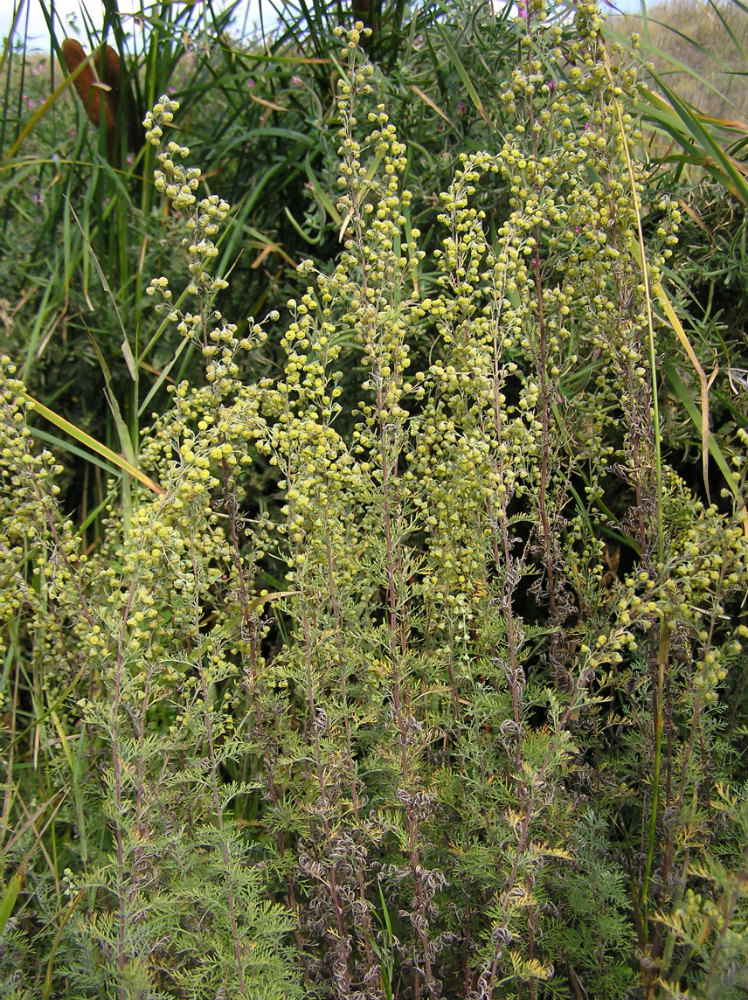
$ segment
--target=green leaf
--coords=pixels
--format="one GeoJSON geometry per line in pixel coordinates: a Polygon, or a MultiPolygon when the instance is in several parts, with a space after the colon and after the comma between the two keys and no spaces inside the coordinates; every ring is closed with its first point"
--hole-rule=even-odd
{"type": "Polygon", "coordinates": [[[24,391],[20,395],[33,406],[34,410],[55,426],[67,433],[77,441],[91,450],[146,486],[156,494],[162,496],[166,494],[165,490],[123,457],[117,454],[82,430],[53,411],[24,391]]]}
{"type": "Polygon", "coordinates": [[[24,872],[24,866],[22,866],[11,878],[0,902],[0,937],[11,915],[23,882],[24,872]]]}
{"type": "Polygon", "coordinates": [[[457,72],[462,82],[471,101],[481,117],[489,124],[493,124],[486,113],[480,97],[454,47],[442,25],[437,22],[434,25],[449,55],[450,61],[457,72]]]}

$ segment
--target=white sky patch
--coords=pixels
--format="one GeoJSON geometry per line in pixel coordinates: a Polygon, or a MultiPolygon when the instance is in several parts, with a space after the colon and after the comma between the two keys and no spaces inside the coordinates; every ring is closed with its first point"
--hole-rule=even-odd
{"type": "MultiPolygon", "coordinates": [[[[22,37],[26,32],[31,43],[29,48],[41,51],[48,51],[48,27],[43,14],[40,0],[0,0],[0,43],[8,35],[16,12],[19,8],[23,7],[14,37],[22,37]]],[[[103,8],[100,0],[55,0],[54,5],[57,38],[77,35],[81,38],[85,36],[85,17],[80,13],[83,6],[96,26],[100,27],[103,21],[103,8]],[[73,29],[77,23],[77,31],[73,29]]],[[[261,7],[266,30],[274,25],[276,20],[270,0],[242,0],[237,8],[233,23],[234,33],[241,37],[251,33],[259,24],[261,7]]],[[[603,8],[614,6],[622,12],[634,12],[640,10],[640,0],[613,0],[612,4],[602,3],[603,8]]],[[[140,0],[119,0],[119,8],[126,26],[130,14],[141,9],[140,0]]],[[[214,6],[217,11],[225,8],[230,0],[215,0],[214,6]]],[[[50,8],[53,0],[46,0],[45,7],[50,8]]],[[[147,11],[149,6],[147,2],[142,5],[147,11]]]]}
{"type": "MultiPolygon", "coordinates": [[[[0,0],[0,44],[7,37],[17,11],[22,8],[14,35],[17,40],[27,34],[30,50],[49,51],[49,31],[40,0],[0,0]]],[[[103,6],[100,0],[54,0],[54,17],[57,37],[86,37],[85,27],[89,19],[99,30],[103,22],[103,6]]],[[[242,0],[236,10],[233,21],[233,28],[237,35],[250,34],[260,24],[260,5],[266,30],[274,25],[276,21],[272,6],[267,0],[242,0]]],[[[139,0],[119,0],[119,8],[125,30],[132,24],[131,15],[144,7],[147,12],[150,5],[139,0]]],[[[218,12],[229,6],[229,0],[214,0],[213,7],[218,12]]],[[[52,0],[45,0],[44,6],[49,11],[52,6],[52,0]]]]}

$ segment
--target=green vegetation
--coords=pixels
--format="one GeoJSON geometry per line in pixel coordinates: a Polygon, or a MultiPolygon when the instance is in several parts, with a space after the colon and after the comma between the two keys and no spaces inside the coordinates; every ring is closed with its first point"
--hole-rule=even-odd
{"type": "Polygon", "coordinates": [[[656,75],[665,79],[668,85],[683,100],[715,118],[733,119],[745,125],[748,112],[748,95],[743,85],[746,68],[746,47],[748,43],[748,10],[744,3],[731,0],[712,0],[696,3],[689,0],[662,0],[644,6],[642,13],[612,21],[617,30],[640,33],[642,48],[656,75]]]}
{"type": "Polygon", "coordinates": [[[147,105],[142,148],[126,149],[125,103],[112,104],[120,145],[91,124],[60,73],[8,46],[2,169],[4,354],[1,367],[0,683],[3,778],[0,836],[0,982],[12,1000],[254,997],[577,999],[698,997],[737,1000],[748,990],[748,672],[745,657],[748,564],[746,352],[735,295],[746,296],[741,151],[676,91],[646,88],[640,42],[601,20],[596,2],[495,8],[456,1],[415,11],[403,4],[289,7],[275,37],[243,50],[215,12],[164,3],[136,52],[110,3],[106,27],[134,105],[147,105]],[[651,127],[678,143],[655,159],[651,127]]]}

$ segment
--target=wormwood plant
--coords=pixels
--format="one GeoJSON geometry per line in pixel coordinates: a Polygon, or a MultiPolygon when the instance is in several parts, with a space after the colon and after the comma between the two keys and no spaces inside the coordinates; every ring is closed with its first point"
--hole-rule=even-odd
{"type": "MultiPolygon", "coordinates": [[[[14,692],[6,810],[20,815],[18,831],[5,846],[5,862],[26,887],[9,931],[2,962],[15,996],[203,997],[209,996],[286,997],[297,995],[297,977],[288,952],[289,914],[268,899],[259,850],[238,828],[232,803],[253,793],[252,779],[227,780],[226,772],[247,753],[240,720],[234,716],[241,679],[236,643],[254,649],[262,630],[251,636],[247,576],[253,572],[253,552],[241,553],[213,507],[214,491],[222,492],[230,520],[235,514],[231,455],[222,456],[220,429],[191,448],[188,431],[155,496],[137,498],[127,519],[113,510],[107,544],[87,561],[72,524],[58,516],[52,475],[62,472],[47,452],[34,456],[25,422],[25,392],[6,357],[4,368],[4,576],[16,584],[4,606],[7,664],[14,692]],[[27,803],[11,777],[14,749],[31,739],[46,759],[44,802],[27,803]],[[36,819],[51,814],[52,857],[42,842],[36,819]]],[[[177,209],[192,211],[186,225],[196,243],[188,249],[191,294],[198,299],[199,316],[182,313],[187,337],[199,326],[209,358],[208,334],[220,341],[233,333],[208,308],[222,282],[204,269],[216,252],[211,242],[229,206],[212,196],[197,203],[193,170],[178,190],[166,190],[177,209]]],[[[228,391],[213,362],[206,372],[205,407],[214,414],[228,391]]],[[[181,389],[170,429],[178,437],[190,414],[181,389]]],[[[170,120],[172,112],[167,98],[155,108],[161,124],[170,120]]],[[[173,144],[159,156],[167,172],[174,152],[188,153],[173,144]]],[[[152,140],[161,127],[153,121],[152,140]]]]}
{"type": "Polygon", "coordinates": [[[679,220],[676,203],[658,199],[661,228],[646,240],[639,220],[648,195],[630,151],[637,139],[630,74],[602,44],[596,4],[576,3],[574,33],[544,20],[542,2],[526,9],[518,65],[501,94],[503,129],[486,149],[465,154],[438,208],[442,247],[426,263],[417,228],[408,227],[407,150],[376,91],[376,73],[361,54],[361,26],[343,33],[337,94],[341,252],[334,269],[299,266],[308,283],[282,332],[283,370],[253,383],[242,378],[244,359],[279,317],[249,323],[246,338],[216,310],[215,240],[230,208],[215,195],[197,201],[198,170],[181,165],[187,151],[167,136],[176,107],[164,97],[148,119],[148,140],[161,144],[156,185],[186,217],[189,280],[182,295],[162,276],[149,286],[159,311],[205,358],[205,379],[175,386],[172,406],[141,439],[140,465],[162,492],[137,491],[129,521],[112,508],[106,542],[88,557],[54,504],[54,461],[30,445],[23,388],[5,362],[4,574],[16,582],[3,610],[11,732],[5,813],[20,820],[2,851],[12,909],[1,967],[16,996],[264,996],[533,998],[739,996],[746,986],[745,767],[741,760],[746,696],[741,605],[747,586],[743,463],[739,454],[719,505],[702,502],[669,466],[659,417],[658,358],[677,349],[648,294],[670,254],[679,220]],[[253,469],[266,464],[276,472],[279,501],[252,496],[253,469]],[[342,394],[343,352],[352,339],[361,355],[359,386],[342,394]],[[434,339],[428,365],[415,369],[411,340],[426,327],[434,339]],[[502,219],[484,212],[484,191],[503,186],[510,208],[502,219]],[[293,979],[291,929],[303,984],[293,979]],[[42,763],[30,780],[19,758],[42,763]]]}
{"type": "Polygon", "coordinates": [[[702,766],[693,771],[695,746],[719,746],[714,687],[729,679],[716,660],[739,655],[733,633],[716,625],[731,592],[739,594],[745,579],[743,531],[713,508],[702,509],[664,463],[656,413],[656,328],[646,288],[667,256],[679,213],[665,201],[658,249],[643,274],[638,203],[644,192],[628,153],[634,123],[623,101],[634,80],[611,66],[600,45],[595,7],[578,7],[577,40],[564,51],[560,26],[544,29],[530,10],[522,64],[501,98],[518,123],[496,151],[466,155],[439,215],[446,232],[437,295],[418,294],[418,230],[405,239],[408,192],[400,185],[406,151],[372,89],[372,70],[357,60],[358,33],[348,34],[338,102],[344,251],[332,275],[301,267],[313,280],[284,336],[285,374],[250,392],[256,450],[278,468],[287,500],[268,546],[288,563],[283,608],[290,640],[253,675],[260,723],[255,738],[267,774],[265,825],[277,838],[277,869],[297,913],[309,980],[341,997],[384,990],[393,964],[400,969],[400,989],[416,995],[567,995],[582,983],[600,994],[621,995],[639,978],[645,991],[678,988],[665,978],[676,953],[696,977],[684,932],[670,872],[677,853],[688,880],[691,850],[682,847],[683,816],[659,840],[663,798],[672,814],[710,790],[702,766]],[[363,351],[366,372],[353,437],[343,440],[337,358],[350,331],[363,351]],[[508,186],[512,211],[492,235],[480,208],[480,185],[490,178],[508,186]],[[409,332],[427,317],[437,338],[429,371],[409,373],[409,332]],[[630,569],[616,581],[604,537],[624,544],[630,569]],[[593,921],[582,885],[603,886],[593,921]],[[677,630],[678,661],[668,657],[677,630]]]}

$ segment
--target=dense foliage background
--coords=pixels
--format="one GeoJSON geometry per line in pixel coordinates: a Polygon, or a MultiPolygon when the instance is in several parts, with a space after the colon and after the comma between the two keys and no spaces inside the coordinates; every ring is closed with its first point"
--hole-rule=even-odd
{"type": "Polygon", "coordinates": [[[164,2],[142,13],[148,30],[134,31],[110,0],[75,65],[49,12],[53,59],[29,55],[18,32],[3,49],[1,371],[0,683],[3,779],[0,830],[0,980],[7,998],[596,998],[743,998],[748,990],[748,756],[746,413],[745,117],[731,75],[744,70],[745,6],[710,2],[668,34],[658,18],[603,18],[596,3],[286,4],[277,30],[248,44],[231,38],[230,11],[164,2]],[[719,65],[718,74],[683,56],[686,42],[719,65]],[[118,80],[96,54],[102,41],[117,55],[118,80]]]}

